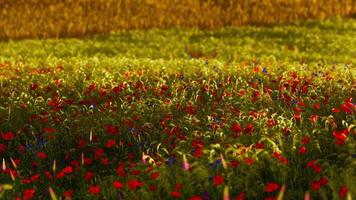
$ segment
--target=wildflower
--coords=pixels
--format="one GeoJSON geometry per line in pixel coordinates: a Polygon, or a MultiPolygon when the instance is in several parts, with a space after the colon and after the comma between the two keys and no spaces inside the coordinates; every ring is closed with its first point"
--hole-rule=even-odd
{"type": "Polygon", "coordinates": [[[238,124],[233,124],[231,127],[232,132],[237,133],[241,132],[242,130],[241,126],[238,124]]]}
{"type": "Polygon", "coordinates": [[[65,199],[71,199],[73,196],[74,191],[72,190],[68,190],[64,191],[63,195],[65,199]]]}
{"type": "Polygon", "coordinates": [[[320,186],[320,183],[317,181],[313,182],[311,184],[313,190],[315,191],[319,190],[320,186]]]}
{"type": "Polygon", "coordinates": [[[194,157],[199,158],[203,155],[202,150],[201,148],[196,148],[198,149],[195,149],[194,153],[194,157]]]}
{"type": "Polygon", "coordinates": [[[84,179],[88,182],[91,180],[94,175],[95,174],[91,171],[90,171],[86,172],[86,174],[84,175],[84,179]]]}
{"type": "Polygon", "coordinates": [[[307,152],[307,148],[305,146],[301,146],[299,149],[299,153],[301,154],[305,154],[307,152]]]}
{"type": "Polygon", "coordinates": [[[35,189],[27,189],[23,191],[23,200],[29,200],[33,198],[35,194],[35,189]]]}
{"type": "Polygon", "coordinates": [[[255,143],[254,147],[257,149],[264,149],[264,143],[263,142],[259,143],[257,143],[259,142],[255,143]]]}
{"type": "Polygon", "coordinates": [[[156,180],[159,176],[159,172],[153,172],[151,175],[151,180],[156,180]]]}
{"type": "Polygon", "coordinates": [[[45,127],[47,128],[42,128],[43,133],[48,133],[48,134],[56,132],[56,129],[49,127],[45,127]]]}
{"type": "Polygon", "coordinates": [[[108,124],[109,125],[104,125],[104,130],[105,128],[106,133],[113,135],[115,135],[119,134],[118,128],[115,126],[108,124]]]}
{"type": "Polygon", "coordinates": [[[323,177],[319,179],[318,182],[321,186],[323,185],[327,185],[329,182],[329,180],[325,177],[323,177]]]}
{"type": "Polygon", "coordinates": [[[47,157],[46,153],[42,152],[37,152],[37,157],[41,159],[43,159],[47,158],[47,157]]]}
{"type": "Polygon", "coordinates": [[[134,190],[142,186],[143,184],[143,183],[133,178],[134,179],[129,180],[128,184],[129,190],[134,190]]]}
{"type": "Polygon", "coordinates": [[[12,132],[8,132],[6,133],[2,133],[1,135],[2,139],[3,139],[7,141],[8,141],[14,138],[14,134],[12,132]]]}
{"type": "Polygon", "coordinates": [[[4,153],[5,152],[7,147],[6,146],[6,145],[0,143],[0,153],[4,153]]]}
{"type": "Polygon", "coordinates": [[[272,192],[276,191],[279,187],[279,184],[278,183],[270,182],[271,183],[267,183],[264,190],[266,192],[272,192]]]}
{"type": "Polygon", "coordinates": [[[180,198],[181,197],[181,193],[178,191],[172,191],[171,194],[172,197],[176,198],[180,198]]]}
{"type": "Polygon", "coordinates": [[[116,145],[116,141],[112,139],[109,139],[106,143],[106,145],[104,145],[108,148],[110,148],[116,145]]]}
{"type": "Polygon", "coordinates": [[[252,134],[252,133],[254,130],[254,125],[252,124],[247,124],[244,129],[244,132],[247,134],[252,134]]]}
{"type": "Polygon", "coordinates": [[[215,186],[218,186],[224,183],[224,178],[220,175],[216,175],[213,180],[215,186]]]}
{"type": "Polygon", "coordinates": [[[123,163],[119,163],[119,164],[116,171],[119,176],[124,177],[126,176],[126,173],[124,171],[124,164],[123,163]]]}
{"type": "Polygon", "coordinates": [[[347,185],[343,185],[340,189],[339,191],[339,195],[340,199],[345,199],[346,195],[348,191],[347,187],[345,186],[347,185]]]}
{"type": "Polygon", "coordinates": [[[183,188],[183,184],[179,183],[176,183],[175,186],[176,191],[177,190],[181,190],[183,188]]]}
{"type": "Polygon", "coordinates": [[[335,113],[339,113],[341,111],[337,108],[332,108],[332,112],[335,113]]]}
{"type": "Polygon", "coordinates": [[[203,199],[200,195],[196,195],[191,197],[187,200],[203,200],[203,199]]]}
{"type": "Polygon", "coordinates": [[[245,158],[244,160],[247,165],[252,165],[254,163],[254,159],[252,158],[245,158]]]}
{"type": "Polygon", "coordinates": [[[262,73],[267,74],[268,72],[267,68],[263,67],[262,69],[262,73]]]}
{"type": "Polygon", "coordinates": [[[233,161],[230,161],[230,166],[232,166],[234,168],[238,167],[239,163],[239,162],[235,160],[231,160],[233,161]]]}
{"type": "Polygon", "coordinates": [[[88,190],[90,194],[95,195],[99,195],[101,191],[100,187],[95,185],[91,185],[89,188],[89,190],[88,190]]]}
{"type": "Polygon", "coordinates": [[[316,123],[318,121],[319,117],[318,115],[311,115],[309,118],[309,119],[312,123],[316,123]]]}
{"type": "Polygon", "coordinates": [[[304,145],[309,143],[310,139],[306,134],[303,138],[302,142],[304,145]]]}
{"type": "Polygon", "coordinates": [[[113,183],[113,187],[117,189],[122,189],[124,186],[122,182],[118,181],[114,181],[113,183]]]}
{"type": "Polygon", "coordinates": [[[349,137],[347,136],[349,133],[348,129],[344,129],[346,130],[338,131],[333,131],[333,135],[335,140],[335,144],[339,145],[343,145],[347,139],[349,137]]]}
{"type": "Polygon", "coordinates": [[[157,188],[157,186],[155,185],[150,185],[149,188],[150,191],[155,191],[157,188]]]}

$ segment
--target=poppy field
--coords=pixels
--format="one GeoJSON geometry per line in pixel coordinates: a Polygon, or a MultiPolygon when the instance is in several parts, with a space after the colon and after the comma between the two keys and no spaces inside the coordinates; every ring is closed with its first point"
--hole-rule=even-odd
{"type": "Polygon", "coordinates": [[[355,79],[356,43],[356,19],[336,19],[322,22],[313,21],[285,26],[227,28],[205,31],[195,29],[141,30],[124,31],[79,39],[64,39],[32,40],[0,42],[0,199],[173,199],[206,200],[221,199],[225,200],[260,199],[351,199],[356,197],[356,144],[355,113],[356,83],[355,79]]]}

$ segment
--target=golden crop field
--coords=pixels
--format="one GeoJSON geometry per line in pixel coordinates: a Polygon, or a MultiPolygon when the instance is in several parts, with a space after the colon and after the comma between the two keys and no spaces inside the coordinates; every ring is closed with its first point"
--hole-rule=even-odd
{"type": "Polygon", "coordinates": [[[64,37],[73,37],[96,33],[106,33],[120,29],[143,29],[155,27],[161,28],[176,27],[188,27],[213,28],[225,26],[258,25],[266,25],[286,23],[309,18],[323,19],[327,17],[336,15],[343,16],[354,16],[356,12],[356,0],[351,0],[0,0],[0,39],[6,39],[64,37]]]}

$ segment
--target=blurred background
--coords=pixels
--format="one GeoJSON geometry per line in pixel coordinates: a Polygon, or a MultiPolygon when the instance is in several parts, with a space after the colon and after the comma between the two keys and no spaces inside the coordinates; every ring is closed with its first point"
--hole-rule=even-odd
{"type": "Polygon", "coordinates": [[[119,30],[181,27],[196,27],[204,29],[210,29],[228,26],[257,25],[267,26],[300,21],[311,18],[321,20],[332,16],[351,17],[356,17],[356,0],[0,0],[0,40],[31,38],[46,38],[77,37],[94,34],[102,34],[119,30]]]}

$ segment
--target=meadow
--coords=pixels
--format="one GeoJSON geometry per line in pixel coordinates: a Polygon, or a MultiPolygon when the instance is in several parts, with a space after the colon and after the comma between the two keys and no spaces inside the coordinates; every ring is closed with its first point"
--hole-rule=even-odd
{"type": "Polygon", "coordinates": [[[314,20],[270,27],[245,26],[237,28],[230,27],[208,30],[181,28],[119,31],[108,34],[80,38],[9,41],[0,43],[0,160],[2,169],[0,175],[0,199],[188,199],[192,200],[229,199],[351,199],[356,197],[356,154],[355,103],[356,19],[335,18],[321,22],[314,20]]]}

